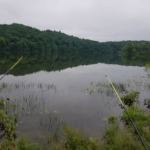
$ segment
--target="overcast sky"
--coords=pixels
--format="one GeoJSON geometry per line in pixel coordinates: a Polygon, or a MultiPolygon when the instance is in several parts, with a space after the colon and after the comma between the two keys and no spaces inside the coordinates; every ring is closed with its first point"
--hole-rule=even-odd
{"type": "Polygon", "coordinates": [[[94,40],[102,42],[105,41],[110,41],[133,40],[150,40],[150,0],[0,0],[0,24],[4,24],[19,23],[23,24],[43,30],[49,29],[52,30],[61,31],[67,34],[76,36],[82,38],[94,40]]]}

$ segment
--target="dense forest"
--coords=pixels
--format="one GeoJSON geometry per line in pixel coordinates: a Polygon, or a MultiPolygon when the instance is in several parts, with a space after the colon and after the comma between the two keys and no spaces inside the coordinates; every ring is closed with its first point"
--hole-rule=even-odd
{"type": "Polygon", "coordinates": [[[128,43],[123,47],[121,51],[118,52],[118,54],[126,65],[134,65],[143,66],[147,64],[148,63],[150,63],[150,42],[146,42],[136,43],[130,42],[128,43]]]}
{"type": "MultiPolygon", "coordinates": [[[[132,64],[132,62],[128,63],[130,58],[128,54],[126,54],[131,51],[126,49],[130,44],[127,44],[131,41],[109,42],[99,42],[85,39],[81,39],[73,36],[70,36],[60,32],[47,30],[45,31],[41,31],[37,29],[23,25],[14,23],[10,25],[0,25],[0,74],[2,74],[16,62],[19,57],[24,56],[23,60],[18,64],[18,67],[14,68],[11,72],[11,74],[18,75],[22,75],[43,70],[50,71],[61,70],[69,67],[73,67],[81,65],[86,65],[100,63],[104,63],[111,64],[109,63],[118,64],[124,64],[122,60],[127,64],[132,64]],[[122,57],[121,58],[117,55],[119,51],[122,51],[118,54],[122,57]],[[24,70],[21,69],[24,68],[24,70]]],[[[137,60],[139,55],[142,56],[142,53],[146,54],[146,57],[148,57],[146,51],[143,49],[148,48],[143,46],[140,53],[136,56],[137,60]]],[[[132,41],[132,44],[135,45],[139,45],[147,42],[141,41],[132,41]]],[[[135,50],[130,49],[133,54],[135,50]]]]}
{"type": "Polygon", "coordinates": [[[37,53],[35,52],[41,53],[47,51],[48,51],[53,55],[57,54],[58,55],[62,55],[62,57],[65,53],[65,56],[73,54],[77,54],[78,52],[92,54],[100,51],[103,52],[117,52],[122,49],[122,47],[128,43],[128,41],[116,42],[104,42],[102,43],[95,41],[83,39],[79,39],[79,38],[73,36],[69,36],[65,34],[60,32],[47,30],[45,31],[41,31],[37,29],[23,25],[14,23],[10,25],[0,25],[0,51],[5,51],[13,52],[20,51],[24,52],[37,53]]]}

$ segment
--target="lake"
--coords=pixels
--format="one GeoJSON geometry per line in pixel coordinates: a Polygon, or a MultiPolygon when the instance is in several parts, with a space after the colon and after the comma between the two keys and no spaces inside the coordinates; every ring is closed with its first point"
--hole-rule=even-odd
{"type": "MultiPolygon", "coordinates": [[[[117,85],[122,84],[126,90],[133,91],[138,91],[140,92],[138,105],[145,108],[147,107],[143,105],[144,101],[144,98],[149,98],[150,94],[148,92],[150,88],[149,79],[147,78],[147,74],[144,70],[144,67],[132,66],[128,66],[116,64],[108,64],[97,62],[97,64],[81,65],[74,67],[67,67],[63,69],[59,70],[51,71],[47,71],[41,67],[38,71],[15,75],[12,71],[7,75],[0,81],[1,93],[1,98],[5,99],[10,98],[9,102],[15,102],[12,112],[18,112],[17,134],[18,137],[23,133],[33,140],[42,143],[46,142],[46,140],[49,134],[55,133],[58,129],[61,136],[63,134],[61,130],[64,124],[66,124],[74,129],[78,129],[87,133],[91,137],[101,137],[105,130],[105,126],[108,126],[108,121],[107,123],[106,118],[110,115],[120,116],[122,114],[122,110],[119,105],[120,103],[116,95],[111,87],[106,75],[110,78],[111,81],[117,85]]],[[[14,68],[19,68],[24,72],[28,72],[28,68],[29,67],[22,68],[19,65],[14,68]]],[[[124,91],[122,91],[118,88],[117,90],[120,96],[124,95],[124,91]]],[[[7,71],[7,66],[3,70],[7,71]]]]}

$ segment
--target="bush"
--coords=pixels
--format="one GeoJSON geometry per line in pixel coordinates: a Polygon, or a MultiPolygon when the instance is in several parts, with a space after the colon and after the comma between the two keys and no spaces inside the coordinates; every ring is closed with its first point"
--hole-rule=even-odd
{"type": "Polygon", "coordinates": [[[121,101],[122,99],[123,101],[126,105],[131,106],[137,99],[138,101],[138,97],[139,93],[140,92],[135,91],[128,93],[127,91],[127,95],[123,97],[121,97],[121,101]]]}

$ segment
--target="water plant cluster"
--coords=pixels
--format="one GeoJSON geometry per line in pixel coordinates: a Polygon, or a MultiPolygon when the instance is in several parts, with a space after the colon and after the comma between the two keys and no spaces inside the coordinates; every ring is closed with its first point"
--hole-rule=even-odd
{"type": "Polygon", "coordinates": [[[129,93],[130,92],[126,90],[126,95],[122,97],[121,98],[121,99],[124,103],[125,104],[129,106],[131,106],[134,102],[138,102],[139,92],[138,91],[134,91],[129,93]]]}
{"type": "Polygon", "coordinates": [[[144,99],[144,105],[147,105],[147,108],[150,109],[150,99],[144,99]]]}
{"type": "MultiPolygon", "coordinates": [[[[123,97],[122,98],[129,93],[129,91],[133,93],[129,95],[126,98],[129,96],[132,100],[130,101],[133,101],[134,97],[134,94],[136,94],[136,96],[135,98],[137,102],[139,93],[135,93],[135,92],[139,92],[148,91],[150,90],[150,84],[147,77],[141,76],[143,77],[137,78],[139,77],[134,77],[139,79],[130,80],[129,78],[126,82],[113,82],[113,84],[115,88],[119,94],[119,95],[123,97]],[[133,98],[131,98],[132,96],[133,98]]],[[[89,86],[89,87],[82,89],[81,91],[85,93],[86,95],[89,94],[91,95],[95,93],[100,93],[98,94],[104,95],[108,97],[116,97],[116,95],[110,83],[108,82],[99,82],[97,83],[91,82],[89,86]]]]}
{"type": "Polygon", "coordinates": [[[11,110],[9,103],[9,98],[7,98],[7,101],[3,99],[0,100],[0,129],[1,133],[0,138],[7,137],[5,138],[10,139],[14,138],[14,140],[16,136],[15,132],[17,124],[17,112],[15,113],[11,113],[10,108],[11,110]]]}
{"type": "MultiPolygon", "coordinates": [[[[84,93],[89,94],[91,95],[96,92],[102,94],[109,96],[114,96],[114,92],[112,86],[108,83],[99,82],[95,84],[96,83],[91,82],[91,87],[89,88],[90,87],[83,89],[82,88],[82,92],[86,92],[84,93]]],[[[115,88],[118,90],[116,91],[123,92],[124,92],[127,87],[128,89],[130,85],[119,82],[117,83],[113,83],[115,88]]]]}
{"type": "Polygon", "coordinates": [[[0,83],[0,91],[3,92],[4,90],[8,90],[6,91],[10,92],[14,90],[15,90],[19,89],[17,90],[21,89],[19,90],[28,89],[26,90],[31,89],[35,87],[39,89],[46,90],[44,91],[49,90],[50,90],[50,89],[55,91],[55,92],[57,91],[57,87],[53,84],[51,83],[47,84],[39,83],[23,83],[25,82],[19,83],[6,83],[2,82],[4,83],[0,83]]]}

